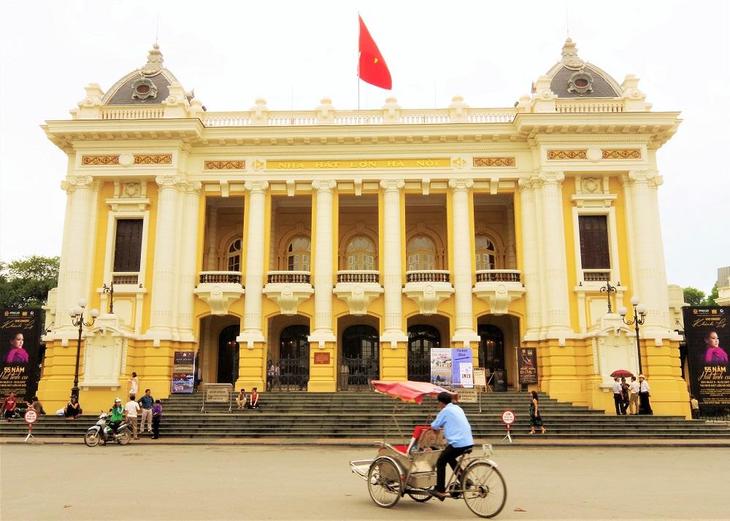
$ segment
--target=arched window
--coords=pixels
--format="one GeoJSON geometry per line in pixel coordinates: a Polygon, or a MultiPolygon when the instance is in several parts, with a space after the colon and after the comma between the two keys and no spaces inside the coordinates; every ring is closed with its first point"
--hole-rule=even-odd
{"type": "Polygon", "coordinates": [[[294,238],[289,244],[287,250],[287,269],[290,271],[310,271],[310,240],[308,237],[300,236],[294,238]]]}
{"type": "Polygon", "coordinates": [[[375,246],[372,240],[365,236],[360,235],[351,239],[347,246],[345,254],[347,270],[375,270],[375,246]]]}
{"type": "Polygon", "coordinates": [[[232,241],[229,246],[227,250],[227,271],[236,272],[241,272],[241,252],[242,248],[241,239],[237,238],[232,241]]]}
{"type": "Polygon", "coordinates": [[[488,236],[482,235],[478,235],[475,242],[476,250],[476,270],[492,270],[496,269],[496,249],[492,240],[488,236]]]}
{"type": "Polygon", "coordinates": [[[435,270],[436,249],[433,241],[429,238],[423,235],[419,235],[410,239],[407,245],[408,271],[419,270],[435,270]]]}

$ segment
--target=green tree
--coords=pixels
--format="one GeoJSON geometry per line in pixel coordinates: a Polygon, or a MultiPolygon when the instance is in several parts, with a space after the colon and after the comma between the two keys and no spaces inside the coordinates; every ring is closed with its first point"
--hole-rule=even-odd
{"type": "Polygon", "coordinates": [[[45,303],[48,291],[57,286],[60,258],[56,257],[32,256],[7,262],[0,262],[0,308],[27,307],[39,307],[45,303]]]}
{"type": "Polygon", "coordinates": [[[703,305],[706,296],[704,292],[696,288],[692,287],[684,287],[683,290],[684,301],[688,304],[694,306],[698,306],[703,305]]]}
{"type": "Polygon", "coordinates": [[[710,294],[706,297],[702,303],[702,305],[708,306],[712,306],[716,305],[715,300],[719,297],[717,284],[715,284],[712,289],[710,294]]]}

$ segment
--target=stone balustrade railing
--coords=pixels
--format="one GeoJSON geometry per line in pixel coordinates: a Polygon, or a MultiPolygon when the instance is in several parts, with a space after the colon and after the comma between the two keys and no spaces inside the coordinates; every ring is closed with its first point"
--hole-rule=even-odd
{"type": "Polygon", "coordinates": [[[410,283],[415,282],[450,282],[450,273],[446,270],[411,270],[406,272],[406,282],[410,283]]]}
{"type": "Polygon", "coordinates": [[[342,270],[337,272],[337,283],[379,283],[379,272],[374,270],[342,270]]]}
{"type": "Polygon", "coordinates": [[[509,270],[505,269],[503,270],[477,270],[476,275],[476,282],[521,282],[521,272],[518,270],[509,270]]]}
{"type": "Polygon", "coordinates": [[[241,272],[217,271],[208,271],[199,273],[199,281],[201,284],[210,283],[227,283],[240,284],[242,279],[241,272]]]}
{"type": "Polygon", "coordinates": [[[268,271],[267,283],[297,283],[310,284],[310,271],[268,271]]]}

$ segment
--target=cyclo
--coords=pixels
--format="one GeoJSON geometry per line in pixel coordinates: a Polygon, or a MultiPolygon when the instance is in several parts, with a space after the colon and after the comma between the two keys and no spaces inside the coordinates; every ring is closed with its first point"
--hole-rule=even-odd
{"type": "MultiPolygon", "coordinates": [[[[418,502],[426,502],[433,497],[430,490],[436,483],[436,462],[446,444],[440,431],[432,431],[429,425],[415,425],[409,445],[392,445],[384,441],[380,443],[376,458],[369,460],[355,460],[350,462],[352,472],[366,480],[370,497],[379,507],[391,508],[405,495],[418,502]]],[[[470,451],[457,458],[457,465],[446,485],[447,496],[456,499],[463,498],[469,509],[479,517],[490,518],[499,514],[505,505],[507,492],[505,482],[496,464],[490,457],[492,453],[491,445],[482,445],[482,454],[478,456],[470,451]]],[[[434,397],[447,389],[425,382],[404,381],[396,382],[376,380],[371,383],[374,390],[405,402],[414,402],[420,404],[425,396],[434,397]]],[[[393,413],[394,424],[399,428],[396,413],[399,408],[396,404],[393,413]]]]}

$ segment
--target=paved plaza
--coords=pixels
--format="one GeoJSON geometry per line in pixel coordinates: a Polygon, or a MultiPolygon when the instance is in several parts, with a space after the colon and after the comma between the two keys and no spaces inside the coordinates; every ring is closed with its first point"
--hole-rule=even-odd
{"type": "MultiPolygon", "coordinates": [[[[365,482],[349,472],[348,460],[371,458],[376,450],[362,447],[282,446],[154,446],[150,444],[88,448],[80,444],[58,445],[0,445],[0,518],[4,521],[27,520],[174,520],[408,520],[477,519],[460,499],[419,504],[405,497],[392,509],[380,509],[370,500],[365,482]]],[[[728,519],[727,484],[730,448],[548,448],[511,447],[498,449],[495,455],[508,484],[508,501],[499,519],[728,519]]]]}

